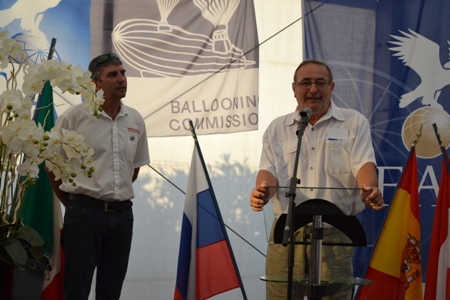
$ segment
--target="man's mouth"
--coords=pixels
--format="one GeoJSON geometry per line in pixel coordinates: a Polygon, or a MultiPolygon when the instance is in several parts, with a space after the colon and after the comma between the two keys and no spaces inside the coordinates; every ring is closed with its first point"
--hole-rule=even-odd
{"type": "Polygon", "coordinates": [[[316,100],[320,100],[323,98],[319,97],[309,97],[305,99],[308,100],[312,100],[312,101],[316,100]]]}

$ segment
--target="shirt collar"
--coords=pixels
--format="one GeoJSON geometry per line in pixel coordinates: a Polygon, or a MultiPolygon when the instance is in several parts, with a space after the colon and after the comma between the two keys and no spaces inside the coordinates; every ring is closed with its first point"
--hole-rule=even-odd
{"type": "Polygon", "coordinates": [[[286,126],[290,126],[298,123],[300,119],[299,110],[295,110],[293,113],[289,114],[285,120],[285,124],[286,126]]]}
{"type": "Polygon", "coordinates": [[[118,116],[121,115],[119,116],[127,115],[129,112],[127,106],[124,105],[123,101],[121,101],[121,105],[120,110],[118,116]]]}
{"type": "MultiPolygon", "coordinates": [[[[117,113],[117,117],[122,116],[124,116],[128,114],[129,112],[128,108],[124,104],[122,100],[121,99],[120,109],[118,115],[117,113]]],[[[102,110],[101,114],[106,117],[110,117],[103,111],[102,110]]]]}
{"type": "MultiPolygon", "coordinates": [[[[346,119],[345,118],[342,112],[341,108],[335,105],[333,101],[332,100],[329,108],[325,115],[320,118],[316,124],[323,121],[328,119],[333,118],[339,121],[343,121],[346,119]]],[[[300,119],[300,112],[299,110],[295,110],[295,111],[286,117],[285,124],[286,126],[290,126],[298,123],[300,119]]]]}
{"type": "Polygon", "coordinates": [[[340,107],[336,106],[334,102],[332,100],[330,106],[330,107],[327,112],[319,121],[324,120],[331,118],[333,118],[339,121],[344,121],[345,119],[344,115],[340,107]]]}

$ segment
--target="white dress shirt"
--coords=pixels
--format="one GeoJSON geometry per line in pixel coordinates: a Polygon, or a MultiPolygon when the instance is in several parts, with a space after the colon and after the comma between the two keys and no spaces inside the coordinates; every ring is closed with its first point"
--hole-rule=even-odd
{"type": "Polygon", "coordinates": [[[58,119],[55,126],[61,132],[62,128],[73,130],[85,137],[85,143],[95,151],[93,164],[95,171],[92,178],[85,177],[77,161],[72,160],[72,166],[79,175],[73,180],[77,183],[75,187],[68,183],[62,184],[60,188],[65,192],[88,195],[97,199],[109,201],[121,201],[133,198],[134,194],[132,183],[132,179],[135,169],[150,163],[145,123],[139,112],[127,106],[122,103],[120,111],[114,121],[105,112],[101,112],[99,120],[94,116],[81,104],[75,105],[63,113],[58,119]]]}
{"type": "MultiPolygon", "coordinates": [[[[329,111],[313,126],[308,123],[301,141],[301,145],[297,177],[301,182],[298,186],[303,187],[296,190],[295,205],[311,199],[322,199],[332,202],[347,215],[354,215],[363,210],[365,206],[360,199],[360,193],[357,186],[356,177],[361,167],[368,162],[376,163],[371,138],[369,123],[363,115],[352,109],[339,108],[332,102],[329,111]]],[[[263,135],[263,148],[260,163],[260,170],[267,170],[277,178],[279,187],[276,194],[272,199],[274,216],[278,218],[280,214],[287,213],[289,199],[286,195],[293,173],[298,140],[296,133],[300,117],[298,111],[277,118],[269,126],[263,135]]]]}

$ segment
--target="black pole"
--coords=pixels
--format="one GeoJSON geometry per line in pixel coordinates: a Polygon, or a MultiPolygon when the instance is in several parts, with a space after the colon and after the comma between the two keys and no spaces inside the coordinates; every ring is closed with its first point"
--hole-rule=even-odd
{"type": "Polygon", "coordinates": [[[448,171],[449,169],[450,171],[450,162],[448,157],[447,152],[445,148],[442,143],[442,141],[440,137],[436,123],[433,123],[432,125],[437,139],[443,156],[443,160],[446,165],[448,171]]]}
{"type": "Polygon", "coordinates": [[[300,179],[297,178],[297,173],[302,137],[305,129],[308,123],[311,113],[311,109],[306,109],[300,112],[300,119],[298,123],[298,127],[297,134],[298,140],[295,160],[293,172],[293,176],[291,177],[289,189],[286,195],[289,199],[288,213],[287,215],[283,238],[283,246],[290,245],[289,251],[288,268],[288,284],[287,299],[292,300],[293,275],[295,252],[294,229],[293,231],[295,201],[297,184],[300,184],[300,179]],[[290,238],[288,243],[288,237],[290,238]]]}

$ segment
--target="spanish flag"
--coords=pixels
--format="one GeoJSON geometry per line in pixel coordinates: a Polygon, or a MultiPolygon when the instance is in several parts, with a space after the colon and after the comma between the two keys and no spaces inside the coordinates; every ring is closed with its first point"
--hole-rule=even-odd
{"type": "Polygon", "coordinates": [[[418,191],[418,171],[415,147],[413,146],[399,183],[384,224],[364,278],[371,280],[372,284],[361,287],[358,292],[357,299],[371,300],[418,299],[422,299],[422,277],[420,247],[420,221],[418,191]]]}

